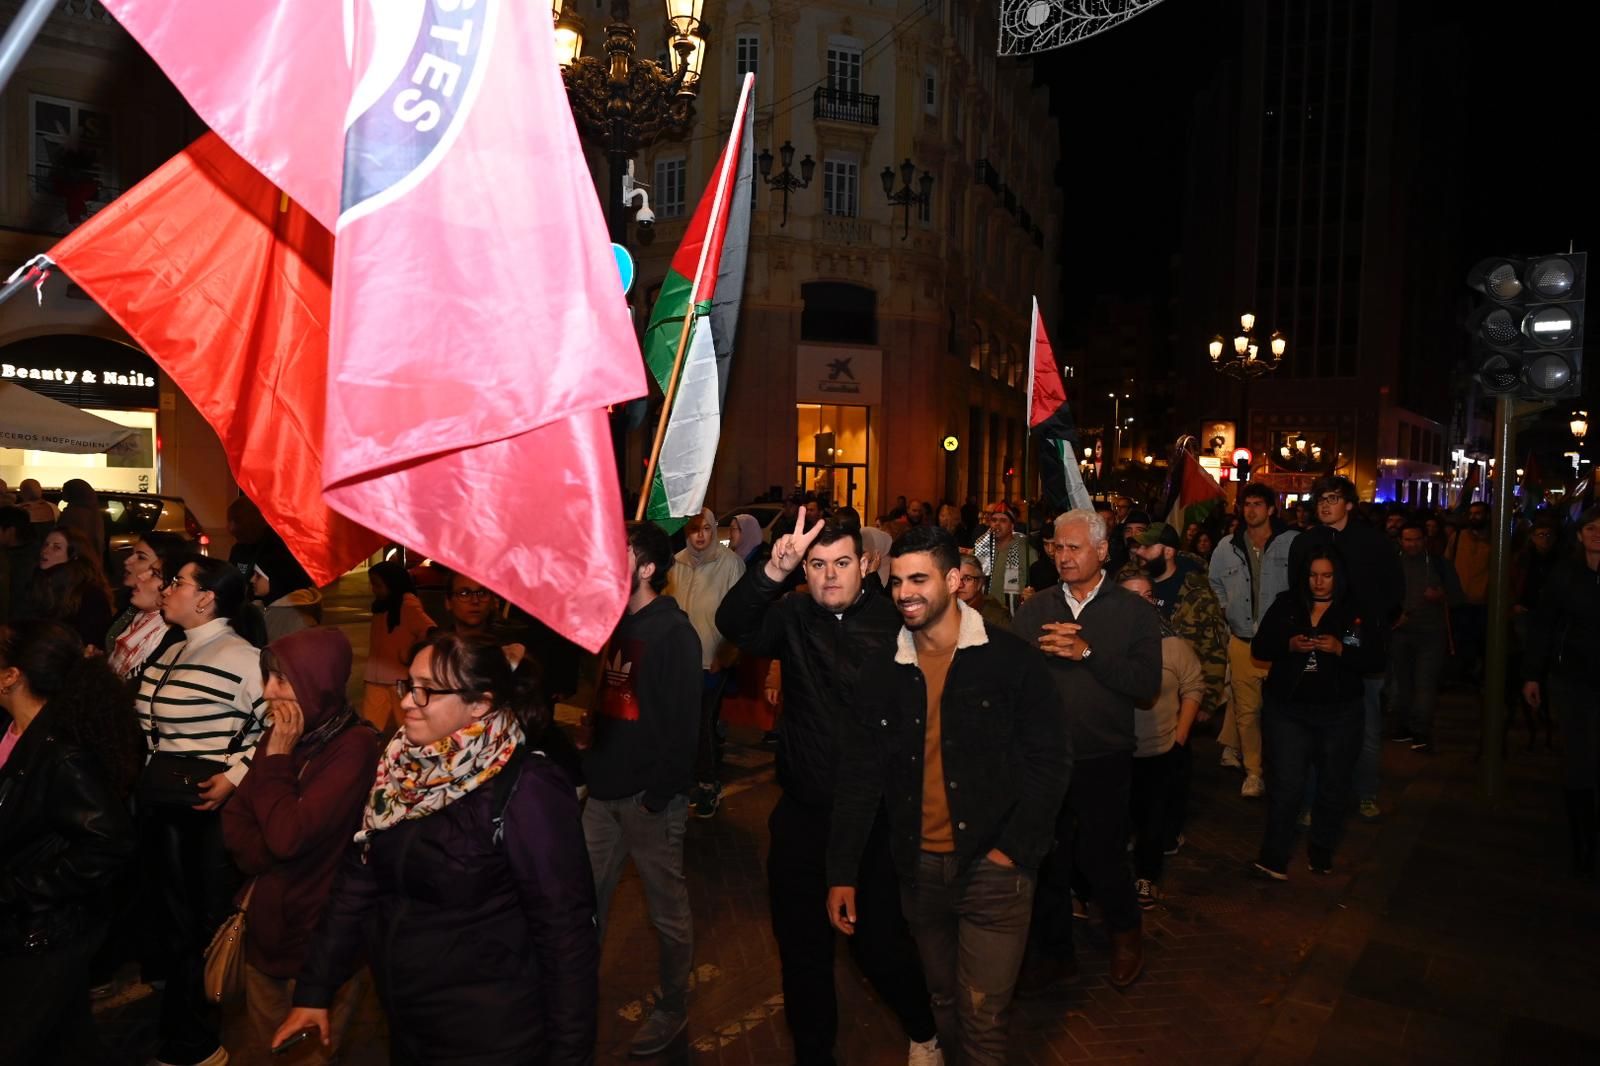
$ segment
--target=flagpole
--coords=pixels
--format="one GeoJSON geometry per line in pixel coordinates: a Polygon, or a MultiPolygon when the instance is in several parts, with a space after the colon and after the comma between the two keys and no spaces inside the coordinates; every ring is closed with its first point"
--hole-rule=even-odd
{"type": "Polygon", "coordinates": [[[729,143],[732,150],[725,153],[706,233],[689,293],[689,300],[658,422],[634,520],[643,522],[647,511],[662,447],[678,389],[689,332],[696,317],[696,300],[709,256],[712,229],[723,214],[723,207],[729,191],[729,171],[738,164],[741,149],[735,146],[749,135],[748,101],[753,88],[754,74],[746,74],[740,97],[736,135],[729,143]]]}
{"type": "Polygon", "coordinates": [[[23,57],[41,30],[58,0],[26,0],[0,42],[0,91],[4,90],[23,57]]]}
{"type": "Polygon", "coordinates": [[[1032,519],[1029,473],[1029,453],[1033,435],[1031,426],[1033,395],[1036,367],[1039,311],[1036,295],[1032,301],[1032,312],[1030,324],[1029,351],[1024,417],[1022,421],[1024,428],[1022,463],[1023,502],[1026,510],[1022,557],[1022,579],[1024,588],[1031,565],[1031,543],[1030,534],[1032,519]]]}

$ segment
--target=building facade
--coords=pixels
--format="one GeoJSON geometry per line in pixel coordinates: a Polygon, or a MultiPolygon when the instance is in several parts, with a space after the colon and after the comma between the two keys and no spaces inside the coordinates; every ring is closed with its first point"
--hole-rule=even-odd
{"type": "MultiPolygon", "coordinates": [[[[205,129],[165,77],[101,5],[90,0],[60,0],[0,98],[0,151],[6,177],[0,184],[0,262],[6,275],[38,253],[47,252],[60,238],[199,136],[205,129]]],[[[0,477],[12,484],[33,477],[49,488],[77,476],[100,488],[181,495],[211,536],[214,550],[227,551],[224,511],[238,491],[217,437],[201,415],[116,322],[66,277],[54,275],[36,293],[23,291],[0,307],[0,380],[26,387],[139,431],[133,441],[108,455],[75,455],[0,448],[0,477]]],[[[9,25],[19,6],[14,0],[0,0],[0,23],[9,25]]]]}
{"type": "Polygon", "coordinates": [[[1182,315],[1188,378],[1211,381],[1201,418],[1237,419],[1259,476],[1290,497],[1303,496],[1317,476],[1332,469],[1351,478],[1364,499],[1435,505],[1453,496],[1451,411],[1458,385],[1453,376],[1462,336],[1452,315],[1461,277],[1435,269],[1413,276],[1417,264],[1450,261],[1459,178],[1452,159],[1431,149],[1450,144],[1459,109],[1432,105],[1452,88],[1437,68],[1452,46],[1450,41],[1410,42],[1406,12],[1375,0],[1243,0],[1238,54],[1196,104],[1194,141],[1213,150],[1191,173],[1183,261],[1217,268],[1186,271],[1182,315]],[[1282,330],[1289,350],[1278,370],[1242,386],[1207,372],[1206,340],[1215,332],[1231,338],[1243,311],[1253,312],[1259,336],[1282,330]]]}
{"type": "MultiPolygon", "coordinates": [[[[1058,197],[1052,192],[1059,149],[1056,121],[1028,63],[996,58],[996,10],[976,0],[892,0],[884,2],[735,0],[705,7],[709,38],[694,127],[684,140],[655,144],[635,161],[636,178],[647,184],[656,222],[646,237],[629,227],[640,278],[631,298],[641,328],[727,134],[745,71],[756,74],[756,147],[778,155],[785,142],[816,165],[810,186],[784,197],[757,180],[745,289],[709,506],[725,513],[772,491],[821,490],[858,508],[869,521],[902,495],[933,500],[1019,496],[1026,429],[1025,382],[1032,298],[1037,295],[1049,324],[1057,306],[1058,197]],[[924,171],[934,178],[928,203],[892,208],[880,178],[888,167],[898,190],[902,162],[914,165],[913,191],[924,171]]],[[[665,59],[663,33],[639,18],[639,54],[665,59]]],[[[630,481],[636,489],[649,441],[647,428],[630,443],[630,481]]],[[[604,158],[592,155],[598,187],[604,188],[604,158]]]]}

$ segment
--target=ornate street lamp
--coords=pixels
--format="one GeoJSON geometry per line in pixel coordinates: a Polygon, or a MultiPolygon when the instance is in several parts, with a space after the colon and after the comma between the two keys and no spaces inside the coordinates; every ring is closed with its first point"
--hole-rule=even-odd
{"type": "Polygon", "coordinates": [[[903,210],[904,216],[902,241],[908,237],[910,215],[913,207],[928,205],[934,178],[925,170],[918,180],[918,190],[913,191],[911,183],[915,174],[915,166],[908,157],[900,166],[901,187],[897,192],[894,187],[895,175],[893,168],[885,167],[881,174],[884,191],[892,207],[903,210]]]}
{"type": "Polygon", "coordinates": [[[693,106],[706,50],[701,19],[703,0],[664,0],[673,69],[665,71],[657,62],[635,56],[637,31],[630,23],[630,0],[610,0],[610,20],[605,27],[604,58],[580,55],[583,41],[583,22],[565,10],[567,0],[551,0],[558,55],[572,110],[580,134],[606,150],[609,170],[607,213],[612,241],[625,243],[629,201],[624,199],[623,182],[631,157],[658,140],[684,136],[694,120],[693,106]]]}
{"type": "Polygon", "coordinates": [[[1569,429],[1574,439],[1581,445],[1587,434],[1588,424],[1586,411],[1575,411],[1569,423],[1569,429]]]}
{"type": "Polygon", "coordinates": [[[780,229],[786,226],[789,195],[793,192],[808,187],[815,172],[815,162],[809,154],[802,159],[800,165],[800,176],[796,177],[790,170],[796,150],[787,139],[780,148],[778,157],[782,164],[782,171],[777,176],[770,176],[774,158],[769,149],[763,149],[757,160],[762,180],[776,191],[782,193],[782,215],[780,229]]]}
{"type": "Polygon", "coordinates": [[[1232,338],[1232,354],[1226,352],[1226,343],[1219,333],[1208,342],[1208,351],[1214,370],[1242,380],[1258,377],[1277,369],[1287,348],[1287,341],[1281,332],[1273,331],[1268,340],[1270,357],[1264,357],[1254,333],[1255,316],[1247,312],[1240,316],[1241,332],[1232,338]]]}

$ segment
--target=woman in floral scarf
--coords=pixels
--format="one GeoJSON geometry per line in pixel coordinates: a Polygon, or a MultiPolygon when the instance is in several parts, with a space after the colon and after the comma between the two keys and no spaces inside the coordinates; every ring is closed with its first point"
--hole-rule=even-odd
{"type": "Polygon", "coordinates": [[[274,1047],[307,1029],[327,1044],[332,995],[366,958],[388,1014],[393,1064],[464,1062],[477,1064],[586,1063],[593,1061],[599,953],[592,882],[573,781],[524,738],[538,735],[546,717],[531,664],[512,668],[498,644],[479,638],[441,633],[417,651],[402,682],[401,726],[383,753],[359,831],[297,982],[293,1009],[274,1038],[274,1047]]]}

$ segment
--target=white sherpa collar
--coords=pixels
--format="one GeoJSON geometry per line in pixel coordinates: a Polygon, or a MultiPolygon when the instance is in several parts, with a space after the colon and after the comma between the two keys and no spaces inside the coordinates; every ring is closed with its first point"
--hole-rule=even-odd
{"type": "MultiPolygon", "coordinates": [[[[982,615],[959,599],[953,600],[960,612],[960,625],[956,649],[987,645],[988,639],[982,615]]],[[[913,637],[911,631],[902,626],[897,639],[896,663],[900,665],[916,665],[918,661],[913,637]]]]}

